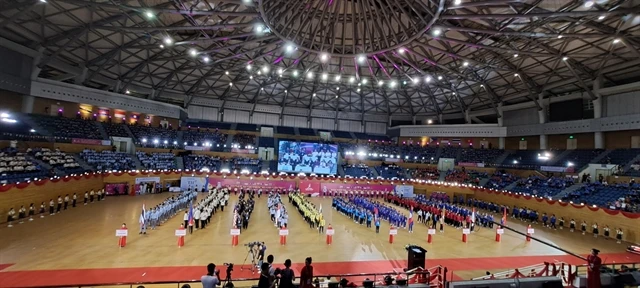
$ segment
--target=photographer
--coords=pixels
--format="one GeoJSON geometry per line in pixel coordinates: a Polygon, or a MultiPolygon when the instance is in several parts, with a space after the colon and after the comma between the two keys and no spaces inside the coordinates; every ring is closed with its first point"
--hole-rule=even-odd
{"type": "Polygon", "coordinates": [[[214,288],[220,285],[219,274],[219,270],[216,270],[216,265],[212,263],[211,263],[207,265],[207,274],[201,277],[201,282],[203,286],[203,288],[214,288]]]}
{"type": "Polygon", "coordinates": [[[264,259],[264,255],[267,248],[263,241],[258,247],[258,252],[257,257],[258,267],[262,267],[262,266],[264,259]]]}

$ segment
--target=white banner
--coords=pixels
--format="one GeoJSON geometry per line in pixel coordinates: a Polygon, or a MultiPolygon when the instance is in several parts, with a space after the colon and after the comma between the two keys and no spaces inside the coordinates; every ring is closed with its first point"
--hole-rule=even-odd
{"type": "Polygon", "coordinates": [[[533,228],[529,228],[528,230],[527,228],[527,233],[530,234],[534,234],[534,229],[533,228]]]}
{"type": "Polygon", "coordinates": [[[178,229],[176,230],[175,231],[175,236],[186,236],[186,229],[178,229]]]}
{"type": "Polygon", "coordinates": [[[540,169],[541,171],[552,172],[565,172],[567,169],[565,167],[557,166],[541,166],[540,169]]]}
{"type": "Polygon", "coordinates": [[[389,235],[397,235],[397,229],[390,229],[389,235]]]}
{"type": "Polygon", "coordinates": [[[160,183],[160,177],[143,177],[141,178],[136,178],[135,180],[135,184],[145,183],[152,182],[156,183],[160,183]]]}
{"type": "Polygon", "coordinates": [[[126,229],[117,229],[116,232],[116,236],[119,237],[124,237],[128,236],[128,230],[126,229]]]}
{"type": "Polygon", "coordinates": [[[497,228],[496,233],[501,235],[504,234],[504,229],[498,229],[497,228]]]}
{"type": "Polygon", "coordinates": [[[289,233],[288,229],[281,229],[280,231],[279,229],[279,234],[280,236],[284,236],[289,235],[289,233]]]}
{"type": "Polygon", "coordinates": [[[428,234],[431,235],[435,235],[436,233],[436,229],[428,229],[428,234]]]}
{"type": "Polygon", "coordinates": [[[395,194],[400,195],[405,198],[413,198],[414,196],[414,187],[411,185],[395,185],[394,189],[395,193],[395,194]]]}
{"type": "Polygon", "coordinates": [[[327,229],[326,231],[326,235],[334,235],[335,233],[336,232],[332,229],[327,229]]]}
{"type": "Polygon", "coordinates": [[[240,235],[240,229],[231,229],[230,231],[230,235],[235,236],[240,235]]]}
{"type": "Polygon", "coordinates": [[[202,189],[206,184],[206,178],[204,177],[181,177],[181,181],[180,186],[181,190],[185,191],[191,188],[192,192],[195,189],[202,189]]]}
{"type": "Polygon", "coordinates": [[[466,235],[470,234],[470,229],[465,229],[467,228],[463,229],[463,234],[468,234],[466,235]]]}
{"type": "Polygon", "coordinates": [[[208,150],[205,147],[201,146],[184,146],[185,150],[196,151],[203,151],[208,150]]]}

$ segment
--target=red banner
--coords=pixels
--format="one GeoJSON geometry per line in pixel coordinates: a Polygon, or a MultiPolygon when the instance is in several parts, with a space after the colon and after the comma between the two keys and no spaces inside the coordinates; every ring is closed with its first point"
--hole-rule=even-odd
{"type": "Polygon", "coordinates": [[[458,166],[467,167],[476,167],[478,166],[477,163],[465,162],[460,162],[459,161],[458,166]]]}
{"type": "Polygon", "coordinates": [[[304,180],[302,180],[301,179],[299,188],[301,193],[309,194],[316,193],[320,192],[321,188],[321,182],[304,180]]]}
{"type": "Polygon", "coordinates": [[[73,138],[72,140],[72,144],[94,145],[111,145],[111,141],[109,140],[89,139],[73,138]]]}
{"type": "Polygon", "coordinates": [[[300,187],[301,193],[311,194],[315,193],[335,191],[377,191],[394,192],[394,185],[388,184],[367,184],[333,183],[327,183],[314,181],[302,180],[300,182],[300,187]]]}
{"type": "Polygon", "coordinates": [[[216,187],[219,185],[223,187],[235,187],[254,190],[261,189],[269,189],[292,190],[296,188],[296,181],[268,180],[261,180],[239,179],[231,179],[209,178],[209,185],[216,187]]]}

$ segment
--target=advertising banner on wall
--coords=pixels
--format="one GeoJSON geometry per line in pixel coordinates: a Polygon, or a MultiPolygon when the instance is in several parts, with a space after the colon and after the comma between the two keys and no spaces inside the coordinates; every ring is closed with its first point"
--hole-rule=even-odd
{"type": "Polygon", "coordinates": [[[575,168],[571,167],[553,166],[541,166],[540,169],[542,171],[550,172],[573,173],[575,168]]]}
{"type": "Polygon", "coordinates": [[[160,177],[142,177],[140,178],[136,178],[135,180],[135,184],[145,183],[152,182],[156,183],[160,183],[160,177]]]}
{"type": "Polygon", "coordinates": [[[127,183],[109,183],[105,185],[105,191],[106,195],[124,195],[128,194],[128,187],[127,183]]]}
{"type": "Polygon", "coordinates": [[[185,146],[184,148],[185,150],[196,151],[204,151],[209,149],[203,146],[185,146]]]}
{"type": "Polygon", "coordinates": [[[204,187],[211,189],[215,187],[241,187],[245,189],[251,189],[256,190],[260,189],[265,190],[277,189],[284,190],[292,190],[296,188],[296,184],[294,181],[274,180],[261,180],[237,179],[233,179],[198,177],[181,177],[181,181],[180,186],[183,191],[189,189],[197,189],[198,191],[204,187]]]}
{"type": "Polygon", "coordinates": [[[467,167],[477,167],[477,163],[465,162],[460,162],[459,161],[458,166],[467,167]]]}
{"type": "Polygon", "coordinates": [[[111,141],[109,140],[89,139],[73,138],[72,140],[72,144],[92,145],[104,145],[106,146],[111,145],[111,141]]]}
{"type": "Polygon", "coordinates": [[[330,183],[324,183],[315,181],[302,180],[300,183],[300,187],[301,193],[305,193],[309,194],[321,192],[338,191],[383,191],[390,192],[394,191],[394,185],[386,184],[372,184],[330,183]]]}
{"type": "Polygon", "coordinates": [[[232,148],[231,152],[241,154],[256,154],[255,149],[248,149],[232,148]]]}
{"type": "Polygon", "coordinates": [[[413,198],[414,196],[414,187],[411,185],[395,185],[395,191],[394,189],[395,194],[399,195],[405,198],[413,198]]]}

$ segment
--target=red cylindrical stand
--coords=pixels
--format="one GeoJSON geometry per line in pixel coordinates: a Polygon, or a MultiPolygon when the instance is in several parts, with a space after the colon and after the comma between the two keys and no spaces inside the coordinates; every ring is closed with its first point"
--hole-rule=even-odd
{"type": "Polygon", "coordinates": [[[389,239],[389,243],[391,243],[392,244],[394,240],[394,233],[393,235],[391,231],[393,231],[395,229],[392,225],[390,229],[389,239]]]}
{"type": "Polygon", "coordinates": [[[501,242],[501,236],[497,231],[496,229],[496,233],[495,240],[497,242],[501,242]]]}
{"type": "MultiPolygon", "coordinates": [[[[284,235],[280,235],[280,243],[281,245],[285,245],[286,243],[286,237],[288,236],[284,235]]],[[[281,231],[286,229],[283,227],[285,226],[281,227],[281,231]]]]}
{"type": "Polygon", "coordinates": [[[526,236],[527,234],[526,239],[526,241],[529,242],[531,241],[531,236],[530,238],[531,234],[527,231],[530,229],[531,229],[531,225],[529,224],[527,227],[526,236]]]}
{"type": "MultiPolygon", "coordinates": [[[[326,243],[327,245],[331,245],[332,243],[332,235],[331,235],[328,233],[327,232],[326,239],[326,243]]],[[[333,229],[332,228],[328,228],[327,231],[333,231],[333,229]]]]}
{"type": "Polygon", "coordinates": [[[467,241],[467,235],[463,233],[462,236],[462,242],[466,243],[467,241]]]}
{"type": "Polygon", "coordinates": [[[427,241],[428,243],[432,243],[432,235],[430,234],[428,234],[427,241]]]}
{"type": "MultiPolygon", "coordinates": [[[[239,242],[239,235],[232,235],[232,246],[237,246],[239,242]]],[[[236,225],[235,227],[234,225],[234,229],[237,229],[236,225]]]]}
{"type": "MultiPolygon", "coordinates": [[[[178,236],[178,240],[177,243],[179,248],[183,247],[185,242],[184,240],[184,236],[178,236]]],[[[185,230],[184,228],[180,228],[182,229],[178,229],[181,230],[185,230]]]]}

